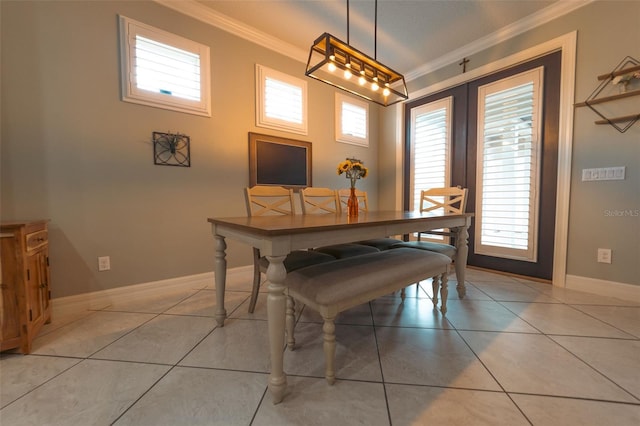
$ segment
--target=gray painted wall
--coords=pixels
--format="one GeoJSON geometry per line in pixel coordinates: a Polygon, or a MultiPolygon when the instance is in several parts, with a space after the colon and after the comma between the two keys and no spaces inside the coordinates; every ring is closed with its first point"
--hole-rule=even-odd
{"type": "MultiPolygon", "coordinates": [[[[313,142],[313,186],[346,187],[347,181],[335,172],[338,162],[351,155],[362,159],[376,177],[378,128],[372,125],[370,149],[334,141],[334,88],[304,77],[304,65],[154,3],[141,1],[63,2],[4,1],[0,2],[2,79],[1,84],[1,220],[50,218],[50,252],[53,298],[213,271],[214,246],[207,217],[245,215],[242,191],[248,184],[248,132],[257,132],[313,142]],[[210,46],[212,78],[212,117],[207,118],[122,102],[120,96],[118,13],[210,46]],[[255,127],[255,63],[307,80],[309,99],[309,135],[302,136],[255,127]],[[152,131],[178,131],[191,137],[192,167],[182,168],[153,165],[152,131]],[[111,271],[97,272],[97,256],[111,256],[111,271]]],[[[227,258],[230,267],[251,264],[251,251],[247,246],[230,241],[227,258]]],[[[361,180],[359,187],[369,192],[372,206],[377,207],[377,178],[361,180]]],[[[377,122],[378,108],[371,107],[371,123],[377,122]]]]}
{"type": "MultiPolygon", "coordinates": [[[[597,115],[587,108],[575,108],[567,268],[566,274],[640,286],[640,122],[622,134],[607,125],[594,125],[597,115]],[[581,182],[582,169],[626,165],[626,179],[622,181],[581,182]],[[611,248],[613,262],[609,265],[596,262],[597,248],[611,248]]],[[[577,48],[575,102],[582,102],[592,93],[599,83],[596,77],[609,72],[628,55],[640,61],[640,2],[618,1],[599,1],[588,5],[539,27],[470,57],[468,69],[473,69],[576,30],[578,35],[577,48]]],[[[412,93],[461,73],[460,66],[453,64],[408,83],[412,93]]],[[[391,138],[395,131],[395,123],[388,117],[394,115],[394,111],[386,111],[381,131],[381,152],[391,150],[391,138]]],[[[380,199],[387,202],[395,196],[395,189],[380,185],[380,199]]],[[[623,101],[633,105],[633,111],[640,112],[640,96],[623,101]]],[[[389,162],[388,157],[382,155],[379,162],[389,162]]],[[[640,82],[636,81],[633,88],[640,89],[640,82]]]]}

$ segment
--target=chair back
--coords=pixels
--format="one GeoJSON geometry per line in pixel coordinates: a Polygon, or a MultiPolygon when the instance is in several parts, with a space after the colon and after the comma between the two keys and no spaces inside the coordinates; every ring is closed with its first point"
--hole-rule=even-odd
{"type": "Polygon", "coordinates": [[[248,216],[277,215],[295,215],[295,207],[293,190],[278,186],[255,186],[250,188],[245,188],[245,197],[247,212],[248,216]]]}
{"type": "Polygon", "coordinates": [[[420,212],[427,212],[439,209],[443,209],[445,214],[448,213],[464,213],[466,208],[467,194],[467,189],[458,187],[448,187],[444,188],[433,188],[421,191],[420,212]]]}
{"type": "Polygon", "coordinates": [[[340,202],[338,198],[337,191],[329,188],[320,188],[308,187],[300,190],[303,215],[304,214],[340,213],[340,202]]]}
{"type": "MultiPolygon", "coordinates": [[[[367,192],[362,190],[356,189],[355,193],[358,199],[358,205],[359,211],[364,212],[368,212],[368,203],[367,192]]],[[[340,202],[340,207],[342,212],[347,212],[348,200],[350,196],[350,188],[344,188],[338,190],[338,195],[340,202]]]]}

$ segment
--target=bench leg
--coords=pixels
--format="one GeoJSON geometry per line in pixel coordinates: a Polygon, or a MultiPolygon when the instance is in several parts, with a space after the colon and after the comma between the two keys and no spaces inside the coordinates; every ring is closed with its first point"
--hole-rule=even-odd
{"type": "Polygon", "coordinates": [[[292,351],[294,350],[295,344],[294,330],[295,324],[295,300],[291,296],[287,296],[286,315],[286,321],[285,328],[286,326],[287,345],[288,349],[292,351]]]}
{"type": "Polygon", "coordinates": [[[332,386],[335,382],[335,358],[336,346],[334,317],[323,317],[324,321],[323,328],[323,335],[324,341],[323,346],[325,357],[325,377],[328,383],[332,386]]]}
{"type": "Polygon", "coordinates": [[[433,277],[432,278],[432,290],[433,296],[432,300],[434,305],[434,308],[437,308],[438,300],[438,294],[440,286],[440,278],[439,276],[435,276],[433,277]]]}
{"type": "Polygon", "coordinates": [[[447,312],[447,307],[446,307],[448,295],[448,277],[446,272],[442,274],[440,290],[441,304],[441,311],[443,315],[447,312]]]}

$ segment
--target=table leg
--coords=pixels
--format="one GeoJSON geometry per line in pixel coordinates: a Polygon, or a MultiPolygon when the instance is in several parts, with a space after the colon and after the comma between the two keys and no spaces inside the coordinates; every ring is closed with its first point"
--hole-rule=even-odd
{"type": "Polygon", "coordinates": [[[215,315],[217,323],[220,327],[223,327],[226,316],[226,311],[224,303],[226,282],[226,270],[227,266],[226,257],[226,243],[224,237],[218,235],[214,235],[215,241],[215,263],[214,267],[215,277],[216,297],[217,301],[216,311],[215,315]]]}
{"type": "Polygon", "coordinates": [[[273,403],[276,404],[282,401],[286,387],[287,382],[283,367],[283,352],[285,340],[285,320],[286,302],[284,281],[286,277],[286,270],[283,263],[286,256],[267,256],[269,263],[266,276],[269,282],[267,301],[268,325],[270,353],[271,359],[271,370],[268,387],[272,395],[273,403]]]}
{"type": "Polygon", "coordinates": [[[465,278],[466,269],[468,253],[468,226],[459,227],[456,233],[456,259],[454,265],[456,273],[457,284],[456,288],[460,299],[462,299],[466,295],[465,278]]]}

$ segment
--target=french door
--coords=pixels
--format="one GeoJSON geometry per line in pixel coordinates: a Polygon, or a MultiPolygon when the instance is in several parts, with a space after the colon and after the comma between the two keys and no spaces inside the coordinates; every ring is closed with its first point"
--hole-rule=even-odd
{"type": "Polygon", "coordinates": [[[474,213],[469,241],[469,265],[550,280],[552,276],[556,193],[560,71],[560,51],[406,104],[405,114],[407,131],[405,149],[405,209],[414,209],[415,194],[427,187],[460,185],[469,189],[467,212],[474,213]]]}

